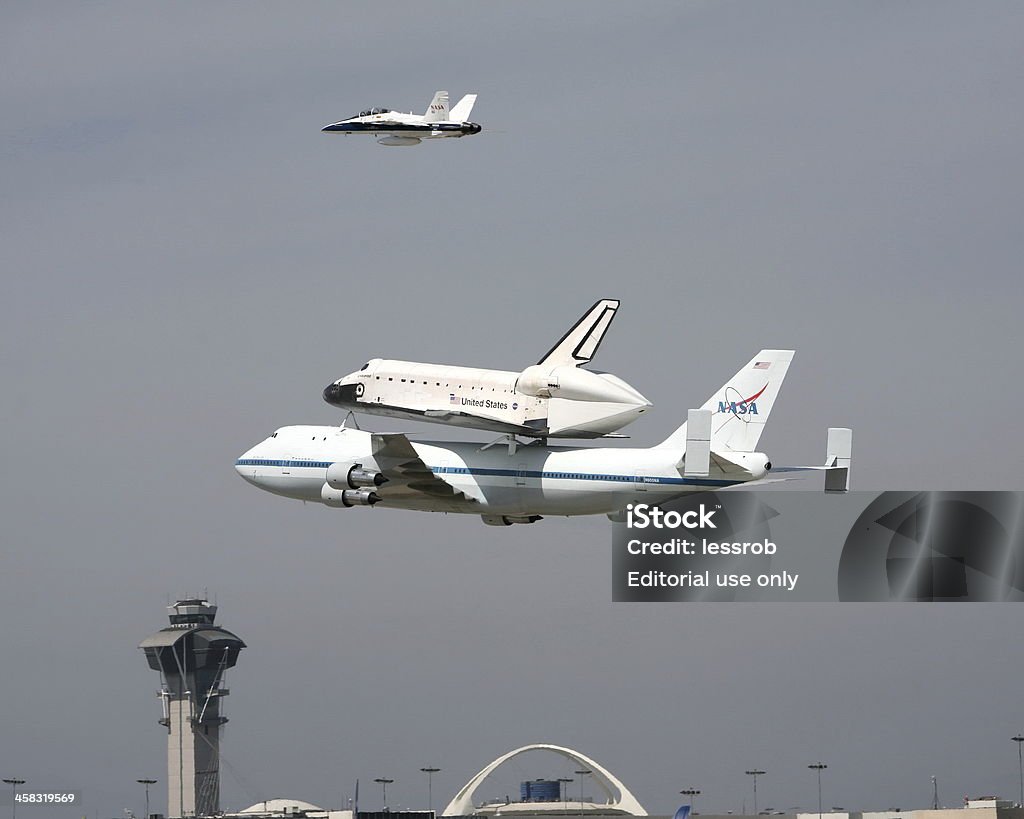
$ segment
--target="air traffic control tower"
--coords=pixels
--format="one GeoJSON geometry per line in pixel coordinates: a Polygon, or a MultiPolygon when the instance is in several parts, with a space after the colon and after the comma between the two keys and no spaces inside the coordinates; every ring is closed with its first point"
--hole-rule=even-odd
{"type": "Polygon", "coordinates": [[[144,650],[150,667],[160,672],[163,715],[159,723],[167,728],[167,780],[168,789],[167,814],[170,819],[212,816],[219,813],[219,748],[221,727],[228,719],[221,715],[221,699],[230,692],[223,686],[225,670],[234,666],[244,642],[234,634],[214,624],[217,607],[202,599],[183,599],[168,607],[170,625],[142,641],[139,647],[144,650]]]}

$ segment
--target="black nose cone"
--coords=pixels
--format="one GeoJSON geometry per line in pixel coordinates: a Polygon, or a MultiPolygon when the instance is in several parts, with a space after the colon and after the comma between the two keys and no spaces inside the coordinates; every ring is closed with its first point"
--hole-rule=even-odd
{"type": "Polygon", "coordinates": [[[332,383],[325,388],[323,392],[323,398],[329,404],[340,407],[344,406],[348,400],[349,403],[355,400],[355,390],[353,385],[343,385],[336,383],[332,383]]]}
{"type": "Polygon", "coordinates": [[[480,125],[472,122],[466,122],[463,127],[463,132],[467,134],[474,134],[478,133],[482,130],[480,125]]]}

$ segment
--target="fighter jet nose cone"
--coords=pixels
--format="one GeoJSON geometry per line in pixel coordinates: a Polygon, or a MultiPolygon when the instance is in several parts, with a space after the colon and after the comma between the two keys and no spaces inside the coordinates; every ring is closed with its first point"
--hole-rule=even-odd
{"type": "Polygon", "coordinates": [[[468,122],[463,125],[463,132],[467,134],[474,134],[479,133],[482,129],[480,125],[472,122],[468,122]]]}

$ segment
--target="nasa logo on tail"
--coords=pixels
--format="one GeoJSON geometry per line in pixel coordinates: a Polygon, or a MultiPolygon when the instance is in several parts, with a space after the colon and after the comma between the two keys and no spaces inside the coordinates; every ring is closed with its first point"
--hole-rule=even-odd
{"type": "Polygon", "coordinates": [[[747,398],[740,398],[741,394],[733,386],[725,389],[724,400],[718,401],[718,413],[730,413],[737,417],[759,415],[756,401],[768,387],[767,383],[757,393],[747,398]],[[731,395],[736,395],[735,401],[731,395]]]}

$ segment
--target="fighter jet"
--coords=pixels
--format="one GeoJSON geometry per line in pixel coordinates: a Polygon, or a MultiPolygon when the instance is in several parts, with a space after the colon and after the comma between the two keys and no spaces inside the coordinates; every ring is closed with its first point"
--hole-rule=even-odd
{"type": "Polygon", "coordinates": [[[607,436],[631,422],[652,406],[638,391],[617,376],[581,368],[592,360],[619,307],[619,300],[605,299],[596,302],[537,364],[516,372],[374,358],[360,369],[328,385],[322,395],[327,402],[343,410],[480,429],[533,438],[563,437],[592,438],[607,436]]]}
{"type": "Polygon", "coordinates": [[[387,146],[410,146],[419,144],[421,140],[449,137],[459,137],[479,133],[482,126],[467,120],[477,98],[477,94],[466,94],[449,112],[449,96],[447,91],[438,91],[423,115],[396,112],[386,108],[372,108],[361,112],[357,115],[325,126],[322,131],[348,134],[371,134],[379,137],[378,143],[387,146]]]}

